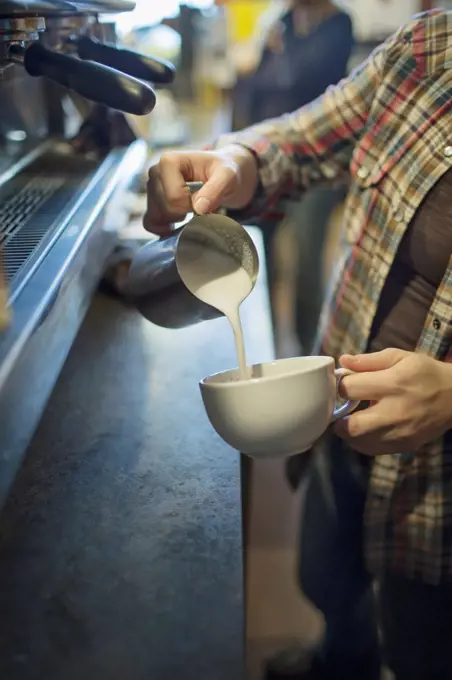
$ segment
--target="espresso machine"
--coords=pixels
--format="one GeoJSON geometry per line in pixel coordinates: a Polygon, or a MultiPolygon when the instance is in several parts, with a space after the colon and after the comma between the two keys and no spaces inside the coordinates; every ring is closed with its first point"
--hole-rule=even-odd
{"type": "Polygon", "coordinates": [[[127,201],[130,184],[143,170],[147,157],[147,143],[136,139],[123,114],[146,115],[152,111],[156,100],[154,85],[166,85],[173,80],[174,70],[170,64],[120,48],[115,41],[115,25],[104,16],[134,9],[134,3],[127,0],[0,0],[0,273],[7,291],[9,321],[0,332],[0,503],[1,507],[79,328],[117,240],[117,233],[128,221],[127,201]]]}

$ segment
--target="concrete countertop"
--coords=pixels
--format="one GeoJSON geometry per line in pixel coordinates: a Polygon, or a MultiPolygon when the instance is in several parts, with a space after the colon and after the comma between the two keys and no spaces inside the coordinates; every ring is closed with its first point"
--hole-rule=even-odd
{"type": "MultiPolygon", "coordinates": [[[[197,383],[204,375],[236,365],[232,333],[223,319],[179,331],[159,329],[114,300],[97,296],[74,346],[0,520],[0,677],[12,680],[243,680],[244,599],[243,595],[239,456],[217,437],[204,414],[197,383]]],[[[249,362],[271,359],[273,350],[265,273],[262,265],[261,280],[242,310],[249,362]]],[[[257,230],[252,234],[261,244],[257,230]]]]}

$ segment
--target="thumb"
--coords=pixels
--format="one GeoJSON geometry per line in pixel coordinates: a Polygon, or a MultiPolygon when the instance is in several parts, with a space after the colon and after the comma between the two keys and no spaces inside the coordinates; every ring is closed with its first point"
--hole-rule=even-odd
{"type": "Polygon", "coordinates": [[[405,358],[410,353],[400,349],[390,348],[378,352],[366,354],[352,355],[344,355],[340,358],[339,362],[342,367],[357,372],[368,372],[384,370],[392,367],[405,358]]]}
{"type": "Polygon", "coordinates": [[[201,215],[206,213],[213,212],[219,208],[225,195],[234,185],[237,179],[237,173],[234,168],[218,164],[214,168],[212,173],[204,185],[195,196],[193,200],[193,207],[196,212],[201,215]]]}

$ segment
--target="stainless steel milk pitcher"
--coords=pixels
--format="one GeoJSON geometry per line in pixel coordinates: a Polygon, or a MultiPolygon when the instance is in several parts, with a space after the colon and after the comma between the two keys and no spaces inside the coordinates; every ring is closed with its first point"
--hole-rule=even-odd
{"type": "MultiPolygon", "coordinates": [[[[168,236],[148,243],[137,253],[130,267],[126,287],[126,292],[142,315],[157,325],[169,328],[181,328],[223,316],[220,311],[198,299],[187,287],[184,274],[195,265],[187,254],[197,248],[214,248],[234,258],[240,266],[244,267],[251,278],[254,287],[258,275],[259,263],[257,250],[248,232],[237,222],[223,215],[211,213],[207,215],[195,215],[191,220],[168,236]]],[[[186,184],[192,193],[202,188],[202,183],[195,182],[186,184]]]]}

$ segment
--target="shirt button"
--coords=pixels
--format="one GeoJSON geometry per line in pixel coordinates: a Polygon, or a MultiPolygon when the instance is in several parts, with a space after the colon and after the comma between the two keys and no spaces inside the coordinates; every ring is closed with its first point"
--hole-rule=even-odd
{"type": "Polygon", "coordinates": [[[437,318],[436,317],[433,321],[433,328],[436,330],[440,330],[441,326],[441,323],[439,319],[437,318]]]}
{"type": "MultiPolygon", "coordinates": [[[[363,180],[367,179],[369,175],[369,170],[365,167],[363,166],[358,169],[357,175],[359,179],[363,180]]],[[[452,151],[452,146],[451,148],[451,153],[452,151]]]]}
{"type": "Polygon", "coordinates": [[[396,221],[400,223],[403,222],[404,218],[404,214],[403,210],[400,210],[395,213],[395,217],[396,221]]]}
{"type": "Polygon", "coordinates": [[[337,171],[334,167],[326,165],[324,165],[323,167],[322,165],[322,170],[323,176],[327,179],[333,179],[337,177],[337,171]]]}
{"type": "Polygon", "coordinates": [[[449,145],[444,148],[444,155],[448,158],[452,157],[452,146],[449,145]]]}

